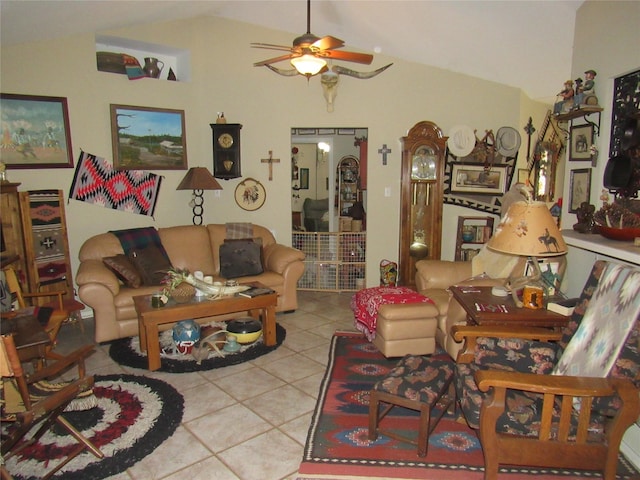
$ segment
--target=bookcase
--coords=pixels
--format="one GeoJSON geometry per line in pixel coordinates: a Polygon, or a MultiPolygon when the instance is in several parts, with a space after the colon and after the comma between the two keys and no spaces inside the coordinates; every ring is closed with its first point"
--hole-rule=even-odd
{"type": "Polygon", "coordinates": [[[479,252],[481,248],[491,237],[493,233],[494,218],[489,216],[459,216],[458,220],[455,257],[455,261],[469,261],[479,252]]]}

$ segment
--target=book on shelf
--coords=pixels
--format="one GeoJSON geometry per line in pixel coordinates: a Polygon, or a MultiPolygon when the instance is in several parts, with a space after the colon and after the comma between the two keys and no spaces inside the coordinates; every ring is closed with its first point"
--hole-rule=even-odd
{"type": "Polygon", "coordinates": [[[573,311],[579,300],[579,298],[570,298],[551,302],[549,302],[547,306],[547,310],[566,316],[572,315],[573,311]]]}
{"type": "Polygon", "coordinates": [[[238,295],[249,298],[253,298],[258,296],[271,294],[276,292],[274,290],[267,287],[253,287],[249,289],[238,293],[238,295]]]}

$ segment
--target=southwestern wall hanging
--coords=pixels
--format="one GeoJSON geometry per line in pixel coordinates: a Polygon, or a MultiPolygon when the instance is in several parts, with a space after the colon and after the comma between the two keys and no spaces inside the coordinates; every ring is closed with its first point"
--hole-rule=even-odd
{"type": "Polygon", "coordinates": [[[81,151],[68,198],[121,211],[149,216],[153,216],[159,193],[162,177],[155,174],[140,170],[115,171],[111,163],[102,158],[81,151]]]}
{"type": "Polygon", "coordinates": [[[445,168],[445,180],[444,203],[472,209],[500,216],[501,198],[510,187],[521,141],[520,134],[512,127],[501,127],[495,135],[491,129],[487,131],[482,139],[478,139],[474,131],[469,127],[460,126],[452,128],[447,143],[447,154],[445,168]]]}

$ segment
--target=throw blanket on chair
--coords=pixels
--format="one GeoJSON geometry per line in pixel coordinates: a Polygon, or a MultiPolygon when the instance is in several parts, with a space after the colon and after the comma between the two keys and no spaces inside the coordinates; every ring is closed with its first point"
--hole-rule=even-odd
{"type": "Polygon", "coordinates": [[[130,254],[133,251],[143,249],[150,245],[154,245],[158,247],[164,255],[168,257],[163,247],[157,230],[153,227],[140,227],[142,228],[137,228],[113,231],[108,232],[115,235],[119,240],[126,255],[130,254]]]}
{"type": "Polygon", "coordinates": [[[62,191],[56,190],[38,190],[20,194],[22,198],[26,198],[28,205],[27,213],[23,211],[23,222],[29,222],[31,230],[31,241],[33,253],[33,260],[37,269],[38,283],[41,286],[61,282],[65,282],[68,274],[65,250],[65,228],[63,220],[61,203],[63,199],[62,191]]]}
{"type": "Polygon", "coordinates": [[[253,227],[252,223],[226,223],[226,239],[249,239],[253,238],[253,227]]]}
{"type": "Polygon", "coordinates": [[[362,290],[358,292],[352,297],[351,304],[355,319],[355,327],[365,335],[370,342],[374,340],[376,333],[377,317],[379,306],[386,304],[432,303],[434,302],[430,299],[406,287],[375,287],[362,290]]]}
{"type": "Polygon", "coordinates": [[[81,151],[74,177],[69,194],[69,198],[84,202],[122,211],[144,215],[153,217],[157,201],[162,178],[161,176],[141,170],[131,170],[117,171],[113,169],[113,165],[102,158],[81,151]]]}

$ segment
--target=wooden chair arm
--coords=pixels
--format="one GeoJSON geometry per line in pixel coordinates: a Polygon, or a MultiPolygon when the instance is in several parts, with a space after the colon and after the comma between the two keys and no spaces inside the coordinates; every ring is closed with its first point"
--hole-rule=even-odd
{"type": "Polygon", "coordinates": [[[64,310],[63,297],[67,292],[65,291],[49,291],[47,292],[22,292],[22,296],[26,299],[36,298],[51,297],[57,297],[58,301],[58,310],[64,310]]]}
{"type": "Polygon", "coordinates": [[[469,363],[473,360],[478,337],[505,338],[516,338],[529,340],[550,341],[559,341],[562,337],[562,333],[554,330],[538,327],[504,326],[498,325],[480,326],[454,325],[451,330],[451,334],[456,342],[464,341],[463,347],[459,352],[456,361],[459,363],[469,363]]]}
{"type": "Polygon", "coordinates": [[[495,370],[484,370],[475,372],[474,378],[480,390],[486,392],[492,387],[512,389],[545,394],[583,396],[606,396],[613,395],[616,391],[613,382],[608,378],[579,377],[552,375],[545,375],[495,370]]]}
{"type": "Polygon", "coordinates": [[[608,396],[617,394],[622,401],[622,405],[611,420],[605,434],[611,444],[618,444],[628,427],[635,422],[640,414],[640,399],[638,391],[630,380],[625,379],[559,376],[499,371],[479,371],[473,376],[481,391],[490,391],[481,408],[480,425],[480,436],[491,443],[493,438],[500,435],[496,429],[498,420],[504,413],[506,406],[507,389],[515,389],[543,394],[543,404],[540,410],[540,427],[537,434],[538,439],[546,442],[556,438],[558,442],[567,443],[586,444],[589,440],[589,429],[593,397],[608,396]],[[574,397],[581,397],[581,405],[578,413],[577,426],[574,440],[570,440],[572,435],[572,418],[575,411],[574,397]],[[554,411],[559,405],[560,411],[558,417],[554,418],[554,411]],[[560,403],[556,402],[557,397],[561,398],[560,403]]]}
{"type": "Polygon", "coordinates": [[[55,363],[47,365],[31,374],[26,377],[27,383],[34,383],[53,376],[58,376],[61,372],[65,370],[70,366],[77,364],[79,370],[78,374],[80,378],[84,377],[86,372],[84,362],[85,358],[95,349],[95,345],[87,345],[80,348],[67,355],[62,356],[58,354],[51,357],[56,359],[55,363]]]}

